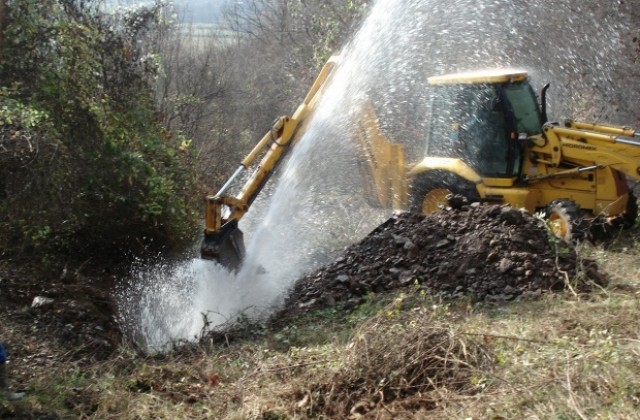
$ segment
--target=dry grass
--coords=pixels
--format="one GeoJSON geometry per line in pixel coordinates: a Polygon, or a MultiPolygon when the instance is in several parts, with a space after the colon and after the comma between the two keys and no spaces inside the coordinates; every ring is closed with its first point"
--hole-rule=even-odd
{"type": "Polygon", "coordinates": [[[306,384],[305,392],[296,391],[298,401],[297,408],[303,408],[305,417],[343,418],[348,417],[395,418],[408,411],[430,411],[453,396],[464,396],[473,394],[479,390],[472,380],[481,365],[489,359],[476,340],[458,335],[452,328],[436,318],[432,311],[422,306],[408,312],[398,311],[401,297],[382,311],[365,322],[358,328],[341,359],[341,366],[332,377],[306,384]]]}
{"type": "Polygon", "coordinates": [[[509,308],[494,316],[478,315],[469,320],[467,327],[474,334],[481,334],[494,353],[496,363],[483,379],[491,388],[484,403],[477,403],[465,411],[481,413],[485,416],[511,418],[635,418],[640,407],[640,388],[634,379],[640,372],[636,362],[639,354],[637,329],[629,326],[638,324],[639,305],[637,301],[612,301],[608,298],[580,301],[567,296],[563,298],[549,298],[543,302],[509,308]]]}
{"type": "Polygon", "coordinates": [[[474,305],[464,301],[444,303],[418,292],[385,297],[373,297],[353,313],[334,308],[310,314],[272,333],[261,330],[225,345],[207,343],[185,346],[171,354],[150,357],[124,347],[107,362],[69,361],[57,348],[50,348],[0,314],[4,337],[29,356],[13,360],[17,386],[28,390],[28,398],[13,404],[0,399],[0,417],[36,418],[47,415],[51,418],[142,419],[150,418],[185,419],[214,418],[224,419],[387,418],[543,418],[565,419],[606,418],[616,419],[637,418],[640,401],[640,254],[636,231],[605,248],[588,246],[581,250],[583,257],[596,259],[610,276],[611,286],[587,295],[555,294],[536,300],[496,306],[474,305]]]}

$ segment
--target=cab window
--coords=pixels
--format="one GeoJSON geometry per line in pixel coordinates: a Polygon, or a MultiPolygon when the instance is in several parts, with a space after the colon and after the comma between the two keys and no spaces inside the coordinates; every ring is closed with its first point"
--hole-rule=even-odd
{"type": "Polygon", "coordinates": [[[519,83],[509,84],[504,87],[505,94],[516,117],[517,133],[525,133],[529,135],[540,134],[542,131],[542,119],[535,94],[530,84],[523,82],[519,83]]]}
{"type": "Polygon", "coordinates": [[[495,85],[485,84],[471,85],[470,84],[438,86],[433,88],[430,104],[430,117],[426,148],[426,156],[461,158],[481,175],[498,177],[513,176],[513,165],[509,164],[511,154],[509,149],[507,119],[508,107],[495,85]]]}

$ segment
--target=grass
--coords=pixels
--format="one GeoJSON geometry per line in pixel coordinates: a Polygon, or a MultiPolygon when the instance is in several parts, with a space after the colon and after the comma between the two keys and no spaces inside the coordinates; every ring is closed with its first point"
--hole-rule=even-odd
{"type": "MultiPolygon", "coordinates": [[[[445,302],[416,289],[383,296],[370,295],[362,305],[349,312],[339,306],[304,315],[273,331],[244,331],[242,337],[225,345],[208,342],[186,345],[167,355],[147,356],[124,346],[106,362],[66,362],[61,354],[51,351],[52,363],[25,374],[26,360],[15,361],[18,385],[28,389],[28,397],[13,404],[0,399],[0,417],[36,418],[45,415],[62,418],[138,419],[147,418],[293,419],[312,418],[457,418],[636,419],[640,406],[640,257],[637,228],[605,247],[584,245],[579,255],[596,260],[610,277],[610,286],[587,295],[564,293],[547,295],[538,300],[496,305],[475,304],[464,300],[445,302]]],[[[19,332],[13,331],[12,342],[18,339],[19,332]]]]}

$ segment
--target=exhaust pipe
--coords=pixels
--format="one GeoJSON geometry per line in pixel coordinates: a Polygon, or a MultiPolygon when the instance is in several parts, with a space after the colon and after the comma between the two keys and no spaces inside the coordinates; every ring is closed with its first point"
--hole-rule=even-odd
{"type": "Polygon", "coordinates": [[[541,91],[541,112],[542,124],[544,124],[548,122],[547,108],[547,91],[551,85],[548,83],[543,86],[543,87],[541,91]]]}

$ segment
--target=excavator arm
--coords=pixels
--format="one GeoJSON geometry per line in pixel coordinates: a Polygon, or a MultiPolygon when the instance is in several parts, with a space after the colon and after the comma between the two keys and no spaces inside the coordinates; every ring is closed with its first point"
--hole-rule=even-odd
{"type": "Polygon", "coordinates": [[[242,234],[237,224],[246,213],[275,170],[282,161],[288,149],[298,141],[305,125],[311,115],[322,92],[331,76],[339,58],[335,55],[325,64],[305,98],[291,117],[285,116],[278,118],[269,130],[242,161],[234,173],[215,195],[207,196],[205,200],[205,222],[204,237],[201,247],[201,258],[215,260],[230,268],[236,268],[241,264],[245,251],[242,234]],[[263,157],[238,194],[234,196],[227,195],[227,192],[240,176],[252,166],[261,155],[263,157]]]}
{"type": "Polygon", "coordinates": [[[568,120],[564,127],[554,124],[545,124],[543,137],[531,139],[532,146],[531,150],[536,161],[543,162],[553,168],[559,168],[569,163],[575,167],[529,177],[527,181],[532,181],[573,175],[577,172],[589,171],[608,167],[621,172],[632,178],[640,180],[640,131],[627,127],[620,127],[609,125],[600,125],[568,120]]]}

